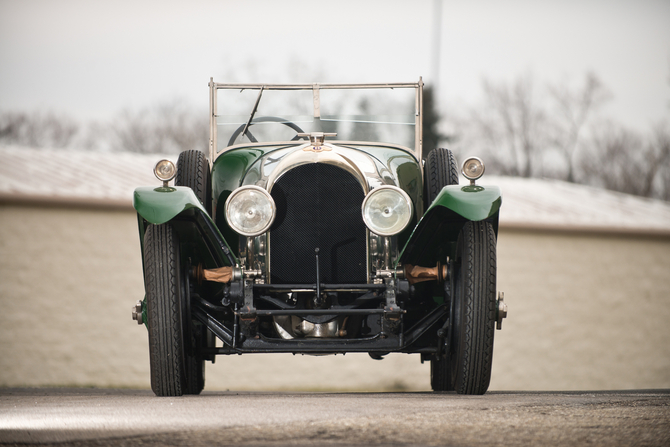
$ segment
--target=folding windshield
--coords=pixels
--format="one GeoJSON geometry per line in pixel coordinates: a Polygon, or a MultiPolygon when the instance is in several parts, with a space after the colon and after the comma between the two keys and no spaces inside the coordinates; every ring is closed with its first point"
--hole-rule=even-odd
{"type": "Polygon", "coordinates": [[[399,145],[413,151],[419,160],[421,156],[421,108],[423,84],[421,80],[417,83],[399,84],[313,84],[291,85],[229,84],[210,83],[211,159],[228,147],[241,144],[299,141],[299,133],[323,132],[337,134],[326,139],[331,140],[399,145]]]}

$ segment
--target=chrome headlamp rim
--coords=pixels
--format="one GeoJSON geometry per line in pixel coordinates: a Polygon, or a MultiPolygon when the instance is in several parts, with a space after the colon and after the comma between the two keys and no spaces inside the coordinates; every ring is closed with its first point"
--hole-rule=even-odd
{"type": "Polygon", "coordinates": [[[385,237],[389,236],[393,236],[398,234],[405,230],[411,221],[413,216],[413,205],[411,199],[407,193],[399,187],[391,185],[382,185],[384,186],[379,186],[370,191],[365,197],[361,206],[361,209],[363,220],[367,228],[374,234],[385,237]],[[406,221],[399,230],[391,232],[381,231],[378,229],[373,228],[373,226],[366,217],[366,206],[372,197],[385,190],[391,190],[400,194],[406,204],[409,211],[406,221]]]}
{"type": "Polygon", "coordinates": [[[267,232],[274,222],[277,212],[274,200],[268,191],[261,187],[254,185],[245,185],[236,189],[230,194],[225,203],[225,213],[226,219],[231,228],[237,233],[243,236],[252,237],[258,236],[267,232]],[[260,192],[268,201],[271,207],[272,212],[269,221],[259,230],[252,232],[245,231],[237,226],[236,225],[229,212],[232,201],[241,193],[250,190],[260,192]]]}
{"type": "Polygon", "coordinates": [[[485,166],[483,161],[478,157],[468,157],[463,163],[462,167],[461,172],[464,177],[472,182],[482,177],[485,171],[485,166]],[[478,173],[478,175],[468,175],[466,169],[466,165],[473,161],[477,162],[481,167],[481,172],[478,173]]]}
{"type": "Polygon", "coordinates": [[[153,172],[157,179],[165,183],[170,181],[175,178],[177,174],[177,170],[175,164],[171,160],[165,159],[161,159],[155,164],[153,172]],[[167,176],[161,175],[161,170],[158,168],[163,165],[166,165],[170,167],[170,175],[167,176]]]}

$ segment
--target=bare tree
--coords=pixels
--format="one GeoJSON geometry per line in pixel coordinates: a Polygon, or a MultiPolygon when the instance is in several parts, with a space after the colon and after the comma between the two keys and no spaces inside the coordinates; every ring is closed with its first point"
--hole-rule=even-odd
{"type": "Polygon", "coordinates": [[[178,102],[172,102],[144,109],[137,112],[126,110],[120,113],[110,127],[111,131],[111,145],[113,150],[147,153],[178,153],[184,150],[191,149],[207,150],[209,138],[209,123],[206,112],[199,114],[190,108],[178,102]]]}
{"type": "Polygon", "coordinates": [[[651,136],[646,138],[639,134],[612,123],[608,123],[596,132],[593,142],[593,150],[584,154],[580,161],[588,182],[613,190],[646,197],[655,197],[667,200],[670,196],[670,133],[666,124],[662,124],[655,127],[651,136]]]}
{"type": "Polygon", "coordinates": [[[495,172],[505,175],[528,177],[541,174],[541,158],[543,150],[549,145],[549,124],[545,110],[536,97],[533,79],[530,75],[518,79],[513,84],[501,83],[496,84],[488,80],[483,81],[484,101],[482,106],[471,111],[469,117],[459,121],[461,132],[459,140],[460,153],[465,147],[469,153],[473,151],[487,156],[487,165],[495,172]]]}
{"type": "Polygon", "coordinates": [[[657,125],[654,129],[652,138],[649,147],[653,159],[652,161],[654,165],[650,172],[649,191],[647,195],[665,200],[670,200],[670,129],[668,123],[666,122],[657,125]]]}
{"type": "Polygon", "coordinates": [[[587,130],[587,126],[601,105],[609,98],[609,94],[595,74],[590,73],[585,76],[584,85],[574,89],[567,81],[550,85],[538,92],[532,76],[521,77],[511,83],[494,83],[488,80],[483,81],[484,103],[472,110],[469,117],[459,123],[463,131],[461,135],[461,145],[485,155],[492,172],[522,177],[541,176],[557,177],[572,182],[578,180],[577,154],[582,148],[582,141],[587,130]]]}
{"type": "Polygon", "coordinates": [[[608,123],[599,128],[595,133],[593,140],[593,150],[585,153],[581,158],[581,166],[588,182],[612,190],[639,195],[644,188],[643,181],[645,167],[643,153],[644,143],[642,138],[639,134],[612,123],[608,123]]]}
{"type": "Polygon", "coordinates": [[[565,81],[561,83],[549,85],[548,89],[552,102],[552,110],[550,123],[551,139],[552,145],[564,160],[566,172],[563,178],[570,182],[576,182],[576,154],[580,148],[581,139],[590,118],[601,105],[610,98],[610,95],[596,75],[588,72],[582,88],[574,89],[565,81]]]}
{"type": "Polygon", "coordinates": [[[36,112],[32,113],[20,112],[5,112],[0,115],[0,142],[7,144],[13,144],[34,147],[42,147],[61,148],[71,146],[81,127],[72,119],[65,115],[52,112],[36,112]]]}

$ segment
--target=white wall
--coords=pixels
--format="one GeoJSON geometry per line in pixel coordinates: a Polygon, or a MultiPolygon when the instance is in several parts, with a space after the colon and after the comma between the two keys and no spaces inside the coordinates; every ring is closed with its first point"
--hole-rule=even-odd
{"type": "MultiPolygon", "coordinates": [[[[629,238],[567,234],[521,232],[503,229],[499,237],[499,289],[505,291],[511,314],[496,335],[492,389],[562,390],[587,389],[670,388],[670,248],[670,239],[629,238]]],[[[144,296],[136,218],[132,210],[122,211],[24,206],[0,204],[0,386],[90,385],[104,387],[150,387],[146,329],[130,319],[132,305],[144,296]]],[[[278,355],[218,356],[216,364],[207,363],[207,389],[305,389],[316,390],[339,389],[429,389],[429,366],[420,364],[418,356],[395,354],[377,362],[362,354],[317,357],[278,355]]]]}
{"type": "Polygon", "coordinates": [[[503,331],[497,332],[492,386],[499,389],[558,390],[652,388],[670,388],[670,239],[502,231],[499,237],[498,288],[505,291],[510,310],[509,318],[503,324],[503,331]]]}

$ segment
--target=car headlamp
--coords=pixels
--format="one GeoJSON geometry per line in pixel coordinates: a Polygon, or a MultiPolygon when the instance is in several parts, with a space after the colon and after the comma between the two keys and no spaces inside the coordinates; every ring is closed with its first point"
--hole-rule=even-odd
{"type": "Polygon", "coordinates": [[[243,186],[235,190],[228,198],[225,205],[226,218],[232,229],[238,233],[245,236],[257,236],[266,232],[270,227],[275,219],[276,211],[275,203],[272,197],[265,189],[252,185],[247,186],[243,186]]]}
{"type": "Polygon", "coordinates": [[[367,195],[364,200],[362,206],[363,219],[367,227],[374,233],[381,236],[391,236],[397,234],[407,227],[412,217],[413,211],[411,199],[403,190],[395,186],[386,185],[376,188],[367,195]]]}
{"type": "Polygon", "coordinates": [[[167,186],[167,182],[171,180],[176,176],[177,170],[173,162],[166,159],[162,159],[155,164],[154,172],[155,176],[164,183],[164,186],[167,186]]]}
{"type": "Polygon", "coordinates": [[[480,158],[476,157],[469,157],[463,164],[462,173],[466,179],[470,180],[472,184],[484,174],[485,168],[484,164],[480,158]]]}

